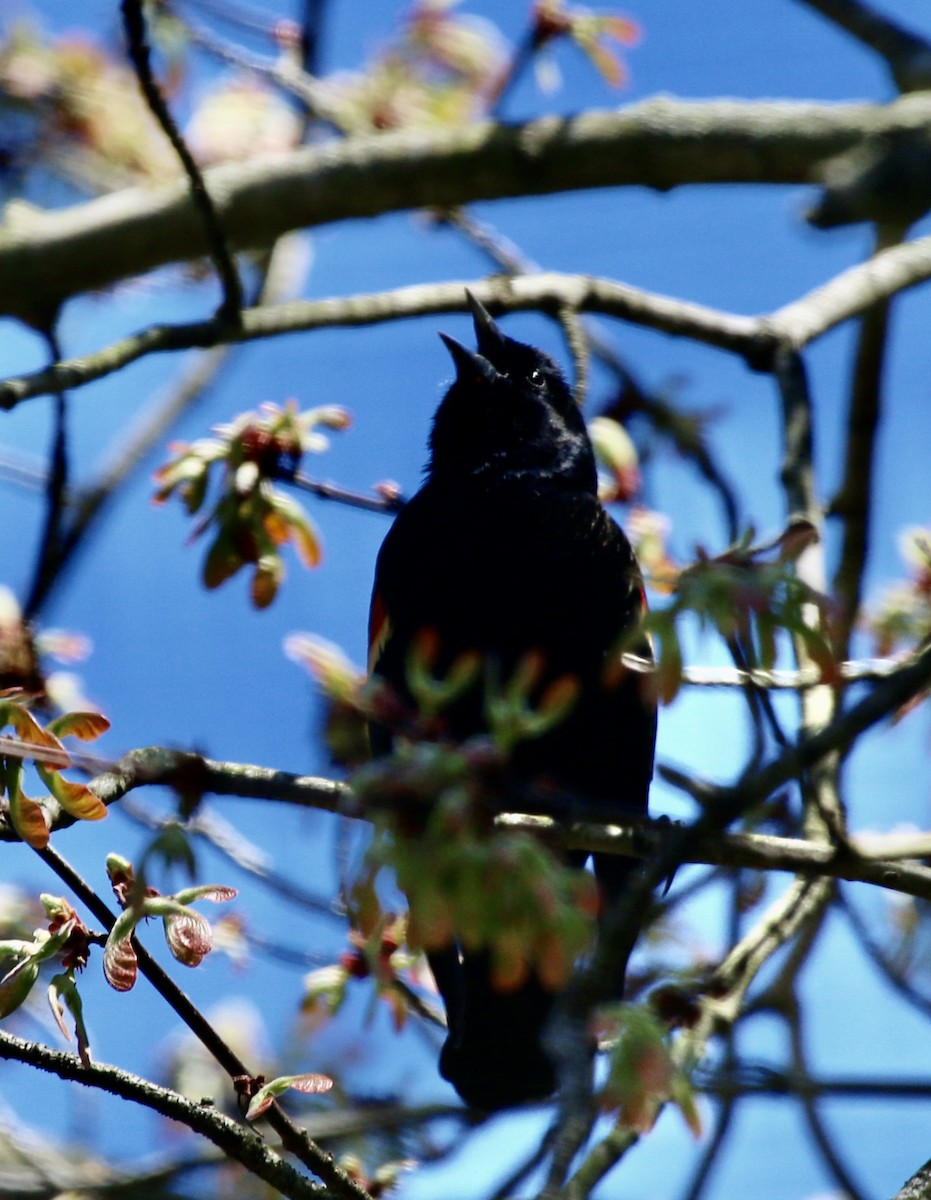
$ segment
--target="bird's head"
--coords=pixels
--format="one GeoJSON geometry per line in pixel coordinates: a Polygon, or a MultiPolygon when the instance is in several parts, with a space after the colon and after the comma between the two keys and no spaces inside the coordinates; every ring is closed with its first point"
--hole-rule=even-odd
{"type": "Polygon", "coordinates": [[[431,458],[429,470],[432,476],[474,476],[485,471],[511,473],[530,472],[562,479],[574,486],[596,489],[593,453],[580,410],[558,365],[544,352],[506,336],[480,303],[467,290],[466,295],[473,319],[478,351],[472,351],[444,333],[440,335],[452,357],[457,375],[436,412],[430,442],[431,458]]]}

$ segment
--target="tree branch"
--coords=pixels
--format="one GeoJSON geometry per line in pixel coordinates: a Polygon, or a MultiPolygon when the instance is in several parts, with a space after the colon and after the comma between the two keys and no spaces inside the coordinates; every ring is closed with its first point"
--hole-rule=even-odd
{"type": "MultiPolygon", "coordinates": [[[[440,133],[398,132],[299,149],[255,162],[218,165],[202,174],[230,246],[234,249],[265,247],[288,230],[430,206],[447,208],[472,201],[631,185],[663,189],[694,183],[801,183],[811,181],[815,165],[867,138],[926,126],[931,120],[931,99],[916,93],[888,105],[793,102],[681,101],[660,97],[615,110],[593,110],[571,117],[547,117],[514,127],[482,123],[440,133]]],[[[191,200],[186,178],[159,188],[134,187],[63,210],[45,212],[23,203],[9,205],[0,232],[0,314],[31,320],[58,307],[69,298],[172,263],[198,258],[210,251],[202,220],[191,200]]]]}
{"type": "MultiPolygon", "coordinates": [[[[49,456],[49,466],[46,478],[46,514],[37,561],[28,595],[23,608],[23,618],[28,622],[34,618],[55,576],[67,503],[69,463],[68,424],[68,397],[63,389],[57,389],[54,396],[53,436],[49,456]]],[[[45,338],[53,364],[61,359],[61,349],[54,321],[45,331],[45,338]]]]}
{"type": "Polygon", "coordinates": [[[803,0],[808,6],[824,16],[884,59],[897,86],[904,92],[926,89],[931,85],[931,43],[860,0],[803,0]]]}
{"type": "Polygon", "coordinates": [[[292,1200],[321,1200],[320,1187],[299,1173],[270,1148],[258,1134],[223,1114],[210,1103],[196,1103],[169,1089],[159,1086],[114,1066],[99,1064],[84,1065],[78,1056],[26,1041],[0,1030],[0,1058],[21,1062],[68,1080],[105,1091],[120,1098],[133,1101],[180,1123],[209,1140],[227,1155],[292,1200]]]}
{"type": "Polygon", "coordinates": [[[896,1194],[893,1200],[929,1200],[931,1196],[931,1160],[910,1178],[896,1194]]]}
{"type": "MultiPolygon", "coordinates": [[[[178,985],[140,943],[134,942],[140,972],[204,1046],[231,1079],[255,1079],[254,1075],[178,985]]],[[[282,1139],[282,1145],[343,1200],[372,1200],[367,1191],[336,1164],[332,1155],[321,1149],[287,1114],[276,1101],[267,1111],[266,1120],[282,1139]]],[[[67,861],[50,845],[35,851],[39,858],[72,890],[109,932],[116,920],[108,907],[67,861]]]]}
{"type": "MultiPolygon", "coordinates": [[[[852,370],[843,479],[839,491],[830,504],[830,514],[842,518],[843,530],[840,560],[835,572],[832,591],[837,609],[832,625],[835,654],[842,659],[849,654],[851,637],[860,613],[863,579],[870,543],[870,508],[874,490],[874,465],[882,398],[882,379],[888,344],[891,297],[872,305],[862,316],[852,370]]],[[[881,229],[877,231],[877,253],[901,240],[901,230],[881,229]]]]}
{"type": "Polygon", "coordinates": [[[363,326],[412,317],[468,312],[463,289],[467,287],[493,313],[540,310],[558,315],[563,310],[600,313],[672,335],[689,338],[742,356],[753,369],[769,370],[779,349],[798,350],[838,325],[899,292],[931,279],[931,237],[923,237],[882,251],[773,313],[758,317],[739,315],[654,293],[606,279],[549,272],[537,275],[408,286],[391,291],[338,298],[264,305],[243,310],[241,326],[234,331],[215,320],[151,326],[96,351],[41,370],[0,381],[0,409],[11,409],[30,397],[81,386],[112,373],[149,354],[208,347],[223,343],[248,341],[312,329],[363,326]]]}
{"type": "Polygon", "coordinates": [[[164,132],[181,163],[188,180],[191,198],[202,222],[210,256],[221,283],[223,298],[217,313],[218,320],[236,326],[243,301],[241,282],[227,243],[223,226],[202,174],[174,120],[152,70],[150,49],[146,37],[146,23],[141,0],[122,0],[121,8],[129,55],[145,101],[164,132]]]}

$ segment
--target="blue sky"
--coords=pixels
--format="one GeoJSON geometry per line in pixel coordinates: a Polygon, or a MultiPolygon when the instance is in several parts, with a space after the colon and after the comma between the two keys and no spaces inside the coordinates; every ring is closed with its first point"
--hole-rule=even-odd
{"type": "MultiPolygon", "coordinates": [[[[95,646],[81,672],[88,692],[114,722],[102,749],[113,756],[135,745],[166,744],[296,771],[323,771],[310,685],[280,649],[287,633],[307,629],[335,641],[361,663],[373,558],[388,526],[385,518],[308,500],[327,547],[324,566],[310,574],[290,560],[288,581],[271,609],[258,615],[249,607],[244,579],[208,595],[199,585],[200,548],[185,545],[190,531],[178,505],[152,508],[150,475],[159,454],[124,489],[44,615],[44,623],[83,631],[95,646]]],[[[744,314],[774,309],[862,258],[870,242],[864,229],[817,234],[801,221],[810,188],[685,188],[662,196],[638,189],[479,205],[474,214],[495,224],[544,268],[593,273],[744,314]]],[[[325,331],[244,346],[174,433],[185,440],[264,400],[344,404],[355,422],[308,471],[359,489],[392,477],[410,494],[419,482],[429,419],[451,371],[437,329],[467,339],[466,319],[451,317],[350,331],[325,331]]],[[[892,87],[874,60],[798,2],[663,0],[626,9],[644,27],[643,45],[629,53],[630,84],[621,96],[608,91],[571,47],[558,53],[564,88],[547,98],[528,80],[509,99],[507,118],[626,102],[663,92],[689,97],[887,99],[892,87]]],[[[680,379],[686,407],[717,412],[716,449],[758,530],[776,530],[783,518],[777,397],[772,383],[720,352],[621,324],[605,325],[627,362],[650,386],[680,379]]],[[[805,976],[812,1061],[831,1074],[911,1074],[928,1028],[909,1008],[890,1000],[838,918],[833,919],[805,976]]],[[[925,458],[931,435],[928,292],[924,287],[899,300],[889,365],[869,594],[901,571],[894,536],[903,525],[930,521],[925,458]]],[[[308,238],[312,259],[304,294],[327,296],[485,274],[483,259],[449,231],[427,231],[415,217],[403,215],[322,229],[308,238]]],[[[760,1192],[772,1200],[793,1200],[829,1191],[794,1104],[760,1099],[742,1106],[737,1133],[709,1188],[713,1198],[760,1192]]],[[[854,828],[928,823],[927,718],[920,715],[871,737],[847,773],[854,828]]],[[[868,1194],[890,1194],[926,1157],[926,1104],[851,1100],[825,1105],[830,1125],[868,1194]]],[[[152,321],[201,316],[216,302],[211,282],[181,291],[175,271],[69,306],[60,333],[67,355],[82,353],[152,321]]],[[[74,475],[84,479],[182,365],[176,358],[146,360],[73,396],[74,475]]],[[[18,1068],[1,1069],[2,1096],[23,1120],[42,1124],[53,1104],[65,1132],[87,1131],[112,1153],[170,1144],[156,1123],[95,1096],[74,1098],[18,1068]]],[[[324,894],[331,887],[338,836],[331,819],[235,801],[211,805],[272,855],[281,872],[324,894]]],[[[745,731],[735,699],[689,695],[662,716],[658,756],[711,778],[728,779],[739,766],[745,731]]],[[[155,1070],[175,1021],[143,988],[118,998],[96,977],[85,985],[96,1056],[146,1073],[155,1070]]],[[[539,1116],[520,1116],[492,1123],[444,1166],[424,1170],[402,1186],[405,1198],[482,1195],[542,1128],[539,1116]]],[[[275,1041],[296,1023],[300,973],[258,958],[242,973],[218,955],[180,981],[205,1008],[226,992],[248,995],[260,1009],[275,1041]]],[[[726,538],[715,507],[690,469],[667,453],[649,469],[648,503],[669,513],[675,552],[687,558],[697,543],[716,551],[726,538]]],[[[851,331],[841,328],[812,349],[809,360],[817,411],[816,458],[821,496],[829,496],[838,481],[851,331]]],[[[697,1149],[677,1116],[670,1112],[602,1190],[603,1196],[673,1196],[687,1177],[697,1149]]],[[[413,1033],[396,1043],[381,1012],[366,1035],[376,1066],[355,1072],[356,1085],[371,1093],[403,1083],[416,1099],[451,1098],[413,1033]]],[[[324,55],[327,69],[354,66],[391,29],[399,4],[381,3],[360,21],[356,4],[333,0],[324,55]]],[[[0,482],[0,503],[9,535],[0,544],[0,581],[23,592],[43,511],[38,497],[0,482]]],[[[299,914],[248,887],[242,905],[251,925],[276,939],[326,954],[341,945],[340,926],[299,914]]],[[[146,836],[116,810],[102,827],[74,829],[55,843],[103,888],[103,853],[137,853],[146,836]]],[[[0,419],[1,447],[41,455],[48,439],[49,401],[42,398],[0,419]]],[[[350,1061],[365,1001],[358,997],[348,1020],[309,1046],[293,1042],[309,1067],[350,1061]]],[[[39,366],[44,354],[36,338],[7,322],[0,326],[0,375],[39,366]]],[[[0,878],[56,892],[56,884],[20,850],[0,845],[0,878]]],[[[744,1035],[753,1056],[779,1062],[783,1037],[775,1022],[757,1018],[744,1035]]],[[[566,357],[554,328],[540,317],[509,318],[508,331],[566,357]]],[[[695,934],[713,950],[721,947],[720,906],[712,896],[688,915],[695,934]]],[[[511,0],[465,7],[496,18],[507,36],[517,37],[527,5],[511,0]]],[[[95,0],[82,6],[81,23],[109,35],[118,5],[95,0]]],[[[200,875],[242,884],[227,865],[205,851],[200,875]]],[[[681,813],[680,799],[657,784],[654,811],[681,813]]],[[[62,7],[48,0],[31,8],[58,28],[62,7]]],[[[695,651],[701,661],[720,661],[718,648],[704,642],[695,651]]],[[[856,893],[866,911],[880,917],[883,900],[856,893]]],[[[883,10],[915,19],[905,0],[883,10]]]]}

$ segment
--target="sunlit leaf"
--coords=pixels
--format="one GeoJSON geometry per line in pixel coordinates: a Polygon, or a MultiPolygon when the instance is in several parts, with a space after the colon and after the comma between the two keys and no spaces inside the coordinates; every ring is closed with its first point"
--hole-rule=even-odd
{"type": "Polygon", "coordinates": [[[258,562],[253,577],[250,590],[252,602],[256,608],[263,609],[269,606],[274,599],[284,575],[284,567],[279,555],[264,555],[258,562]]]}
{"type": "Polygon", "coordinates": [[[244,1117],[248,1121],[254,1120],[268,1109],[276,1098],[288,1090],[294,1090],[307,1094],[323,1094],[333,1087],[333,1079],[321,1074],[307,1074],[280,1077],[262,1086],[253,1097],[244,1117]]]}
{"type": "Polygon", "coordinates": [[[75,736],[84,741],[92,741],[110,729],[110,722],[102,713],[91,711],[88,712],[73,712],[67,713],[50,721],[47,727],[49,731],[58,737],[75,736]]]}
{"type": "Polygon", "coordinates": [[[94,821],[105,818],[108,812],[107,807],[92,789],[83,784],[66,780],[59,773],[37,766],[37,771],[54,797],[65,811],[79,819],[94,821]]]}
{"type": "Polygon", "coordinates": [[[106,980],[115,990],[124,992],[132,989],[136,981],[138,970],[137,956],[131,940],[137,919],[133,910],[124,910],[118,917],[109,934],[105,945],[103,967],[106,980]]]}
{"type": "Polygon", "coordinates": [[[198,900],[208,900],[215,903],[223,903],[234,899],[238,894],[236,889],[228,886],[208,884],[209,885],[198,885],[183,889],[174,894],[174,898],[179,904],[187,905],[198,900]]]}
{"type": "MultiPolygon", "coordinates": [[[[40,965],[33,959],[28,957],[23,959],[18,967],[10,970],[0,978],[0,1019],[4,1018],[20,1007],[28,996],[38,977],[40,965]]],[[[7,964],[2,953],[2,943],[0,943],[0,971],[7,964]]]]}
{"type": "Polygon", "coordinates": [[[43,849],[48,845],[49,831],[44,812],[40,805],[29,797],[17,786],[9,796],[9,810],[11,823],[22,840],[34,849],[43,849]]]}
{"type": "Polygon", "coordinates": [[[196,967],[213,948],[213,935],[209,924],[203,916],[192,909],[187,909],[180,913],[175,913],[165,916],[163,923],[166,940],[173,956],[176,960],[189,967],[196,967]]]}
{"type": "Polygon", "coordinates": [[[58,738],[49,729],[44,729],[41,725],[23,704],[11,701],[0,702],[0,728],[10,724],[22,740],[30,744],[56,750],[61,753],[64,766],[69,761],[67,751],[58,738]]]}

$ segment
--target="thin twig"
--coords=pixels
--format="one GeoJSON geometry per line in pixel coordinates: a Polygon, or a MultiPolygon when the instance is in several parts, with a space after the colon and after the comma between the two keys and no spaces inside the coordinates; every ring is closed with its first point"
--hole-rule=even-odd
{"type": "MultiPolygon", "coordinates": [[[[68,447],[67,424],[68,400],[64,389],[58,389],[54,395],[54,413],[53,436],[46,485],[46,516],[34,576],[23,610],[24,620],[31,621],[36,614],[55,577],[60,549],[61,533],[67,502],[68,470],[68,447]]],[[[55,326],[50,324],[44,335],[52,363],[61,360],[61,349],[55,326]]]]}
{"type": "Polygon", "coordinates": [[[823,15],[885,60],[896,83],[903,92],[928,88],[931,84],[931,42],[893,20],[862,0],[802,0],[811,8],[823,15]]]}
{"type": "Polygon", "coordinates": [[[222,287],[223,297],[217,316],[222,323],[237,327],[243,302],[241,281],[230,251],[221,220],[209,193],[203,176],[173,118],[152,70],[142,0],[122,0],[121,8],[129,52],[144,98],[181,162],[188,179],[192,198],[202,218],[211,257],[222,287]]]}
{"type": "MultiPolygon", "coordinates": [[[[814,480],[813,407],[805,364],[799,352],[784,346],[775,355],[774,372],[781,400],[784,450],[781,474],[788,520],[800,517],[820,533],[822,526],[822,510],[814,480]]],[[[806,832],[809,836],[837,841],[842,838],[845,816],[837,787],[838,754],[831,754],[798,775],[802,791],[806,832]]],[[[799,694],[802,734],[817,732],[827,726],[835,713],[837,701],[834,689],[826,684],[799,694]]],[[[823,537],[819,537],[808,544],[796,560],[796,574],[816,595],[826,592],[826,569],[823,537]]],[[[792,644],[801,670],[811,669],[815,664],[805,638],[795,633],[792,644]]],[[[823,623],[823,616],[815,605],[809,605],[804,617],[814,629],[823,623]]]]}
{"type": "Polygon", "coordinates": [[[398,513],[406,501],[400,494],[373,496],[347,489],[331,482],[316,480],[300,473],[294,473],[282,477],[284,481],[321,499],[331,500],[357,509],[388,514],[398,513]]]}
{"type": "MultiPolygon", "coordinates": [[[[842,518],[843,530],[840,558],[833,580],[833,594],[836,604],[832,625],[835,653],[840,659],[849,656],[851,637],[860,613],[863,582],[870,542],[870,508],[874,493],[873,480],[882,395],[882,378],[886,356],[892,297],[874,303],[862,316],[850,383],[849,409],[846,427],[846,446],[843,479],[838,493],[830,505],[830,514],[842,518]]],[[[875,254],[900,243],[902,230],[877,229],[875,254]]]]}

